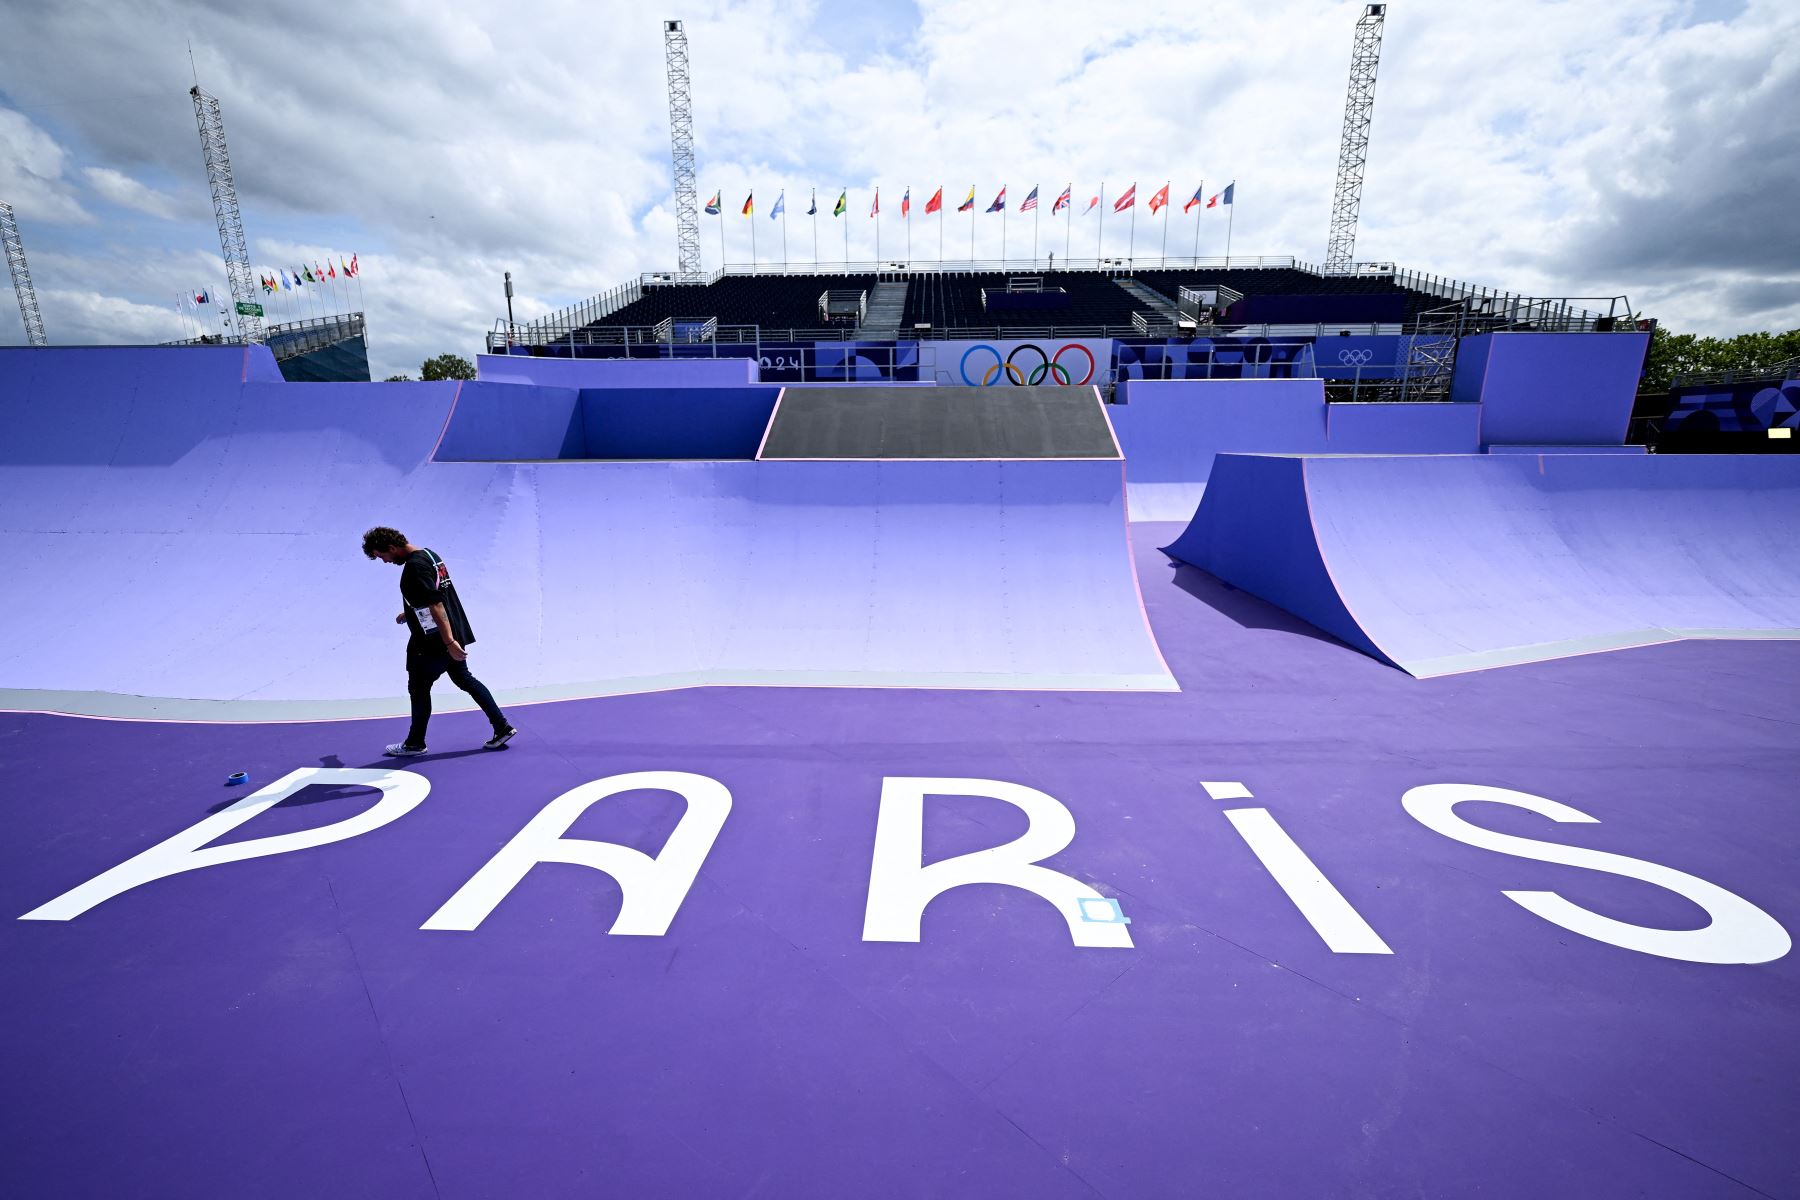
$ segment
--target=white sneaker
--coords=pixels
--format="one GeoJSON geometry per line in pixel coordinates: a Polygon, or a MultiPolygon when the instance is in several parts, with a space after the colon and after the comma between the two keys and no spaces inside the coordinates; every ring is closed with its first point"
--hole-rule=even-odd
{"type": "Polygon", "coordinates": [[[423,755],[426,751],[425,747],[412,747],[403,742],[387,745],[384,750],[384,755],[396,757],[407,757],[423,755]]]}

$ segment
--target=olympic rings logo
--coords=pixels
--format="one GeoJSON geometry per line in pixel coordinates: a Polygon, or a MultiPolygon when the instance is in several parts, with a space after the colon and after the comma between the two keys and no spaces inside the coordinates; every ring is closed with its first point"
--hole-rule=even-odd
{"type": "Polygon", "coordinates": [[[1093,353],[1083,344],[1071,341],[1050,354],[1034,343],[1020,343],[1003,358],[998,347],[985,343],[972,344],[964,353],[959,364],[959,370],[965,386],[995,386],[1004,378],[1010,386],[1034,386],[1047,381],[1064,386],[1080,386],[1090,383],[1095,373],[1096,363],[1093,353]],[[972,377],[970,359],[983,352],[993,358],[992,364],[976,364],[980,371],[980,378],[972,377]],[[1080,378],[1075,378],[1073,364],[1075,354],[1085,358],[1085,367],[1080,378]],[[1034,353],[1039,361],[1033,365],[1028,359],[1034,353]],[[1072,356],[1069,365],[1062,361],[1065,355],[1072,356]],[[1025,362],[1016,361],[1025,355],[1025,362]]]}
{"type": "Polygon", "coordinates": [[[1369,349],[1357,349],[1355,350],[1341,350],[1338,354],[1338,360],[1341,364],[1352,365],[1365,365],[1373,358],[1373,351],[1369,349]]]}

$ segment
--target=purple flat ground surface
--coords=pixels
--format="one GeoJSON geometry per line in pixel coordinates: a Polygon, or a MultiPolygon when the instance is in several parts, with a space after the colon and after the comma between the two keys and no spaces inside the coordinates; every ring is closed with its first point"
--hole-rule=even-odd
{"type": "MultiPolygon", "coordinates": [[[[406,764],[432,782],[421,807],[373,833],[311,850],[209,868],[147,884],[66,923],[8,921],[0,932],[5,1191],[28,1196],[1424,1196],[1735,1197],[1800,1195],[1800,969],[1793,954],[1763,965],[1707,966],[1649,956],[1579,937],[1525,912],[1501,890],[1546,888],[1625,921],[1691,929],[1698,910],[1669,892],[1624,878],[1491,853],[1438,837],[1401,811],[1407,788],[1446,781],[1516,788],[1581,808],[1599,823],[1561,826],[1503,806],[1474,805],[1486,827],[1629,855],[1702,876],[1795,925],[1800,644],[1690,642],[1416,681],[1157,551],[1179,528],[1146,524],[1133,537],[1149,612],[1183,692],[1133,694],[715,688],[546,704],[516,711],[523,733],[506,753],[479,752],[479,716],[440,716],[430,756],[406,764]],[[894,775],[983,777],[1042,788],[1074,813],[1075,841],[1048,862],[1119,899],[1135,949],[1075,949],[1057,913],[1035,895],[986,884],[953,889],[929,905],[917,945],[860,941],[881,779],[894,775]],[[580,866],[539,865],[472,934],[418,927],[549,800],[578,783],[643,768],[701,772],[729,787],[735,807],[665,937],[608,937],[621,893],[608,876],[580,866]],[[1391,956],[1333,955],[1233,831],[1222,808],[1265,805],[1394,951],[1391,956]],[[1254,801],[1211,801],[1199,781],[1242,781],[1254,801]]],[[[168,726],[0,714],[0,901],[18,915],[191,824],[237,795],[219,784],[235,768],[262,784],[302,765],[372,765],[400,722],[168,726]]],[[[1023,815],[999,801],[946,797],[928,802],[923,849],[930,860],[998,844],[1021,832],[1023,815]]],[[[677,816],[671,797],[637,792],[594,806],[569,831],[656,851],[677,816]]],[[[365,794],[314,789],[257,818],[234,838],[321,825],[366,806],[365,794]]]]}

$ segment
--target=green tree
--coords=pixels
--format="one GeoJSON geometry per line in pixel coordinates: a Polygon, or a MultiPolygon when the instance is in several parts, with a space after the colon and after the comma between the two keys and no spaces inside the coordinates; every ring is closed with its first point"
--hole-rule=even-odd
{"type": "Polygon", "coordinates": [[[1665,391],[1676,376],[1698,372],[1766,370],[1800,355],[1800,328],[1783,333],[1754,332],[1723,338],[1674,333],[1660,325],[1653,333],[1647,355],[1640,390],[1647,392],[1665,391]]]}
{"type": "Polygon", "coordinates": [[[422,363],[421,370],[421,378],[426,381],[475,379],[476,375],[474,366],[461,356],[450,354],[441,354],[422,363]]]}
{"type": "Polygon", "coordinates": [[[399,374],[386,377],[385,382],[408,382],[413,381],[411,376],[403,374],[399,374]]]}

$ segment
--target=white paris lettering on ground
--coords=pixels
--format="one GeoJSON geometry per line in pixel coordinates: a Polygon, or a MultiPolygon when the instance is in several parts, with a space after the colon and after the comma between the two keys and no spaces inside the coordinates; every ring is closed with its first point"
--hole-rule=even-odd
{"type": "MultiPolygon", "coordinates": [[[[1042,860],[1079,850],[1075,817],[1065,805],[1038,789],[994,779],[947,777],[884,777],[868,877],[863,941],[919,943],[924,911],[943,892],[970,885],[1002,885],[1036,895],[1056,909],[1076,947],[1131,949],[1130,919],[1117,900],[1042,860]],[[1001,845],[924,862],[927,799],[954,807],[957,798],[997,799],[1019,810],[1026,818],[1025,832],[1001,845]]],[[[584,866],[610,876],[621,889],[621,905],[609,934],[665,937],[732,811],[732,795],[719,781],[690,771],[650,770],[605,777],[570,790],[547,804],[420,927],[425,930],[473,932],[541,862],[584,866]],[[686,804],[673,830],[655,856],[614,842],[566,835],[592,805],[639,789],[672,793],[686,804]]],[[[1710,917],[1705,927],[1673,930],[1643,926],[1596,913],[1550,891],[1505,890],[1500,894],[1549,923],[1591,940],[1648,955],[1701,964],[1753,964],[1779,960],[1791,950],[1791,936],[1771,915],[1738,894],[1692,874],[1629,856],[1493,832],[1462,819],[1455,806],[1468,802],[1502,803],[1564,823],[1594,823],[1596,819],[1559,802],[1505,788],[1461,783],[1413,787],[1401,800],[1406,814],[1445,838],[1505,855],[1643,881],[1688,899],[1710,917]]],[[[419,807],[431,788],[423,776],[404,770],[301,768],[21,916],[19,920],[67,922],[122,894],[182,872],[325,846],[383,828],[419,807]],[[354,816],[302,831],[214,845],[218,839],[315,783],[372,788],[382,793],[375,806],[354,816]]],[[[1222,813],[1293,904],[1297,916],[1337,955],[1394,955],[1393,951],[1265,807],[1235,807],[1222,813]]],[[[1201,786],[1216,801],[1251,798],[1242,782],[1208,782],[1201,786]]]]}

